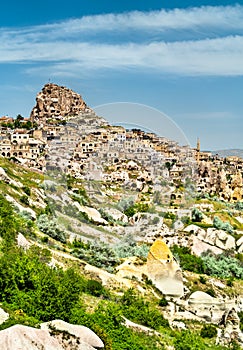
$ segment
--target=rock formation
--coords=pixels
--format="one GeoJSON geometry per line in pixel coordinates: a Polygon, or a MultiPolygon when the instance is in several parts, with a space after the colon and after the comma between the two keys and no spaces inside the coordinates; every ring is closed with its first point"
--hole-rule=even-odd
{"type": "Polygon", "coordinates": [[[217,340],[217,343],[224,346],[227,346],[231,343],[229,342],[236,341],[242,348],[243,344],[243,334],[240,329],[240,320],[234,307],[225,311],[219,324],[219,325],[223,327],[222,329],[219,329],[217,340]]]}
{"type": "Polygon", "coordinates": [[[39,124],[45,124],[49,120],[61,120],[65,117],[70,116],[78,116],[81,114],[91,112],[91,108],[88,108],[86,104],[80,95],[69,89],[63,86],[59,86],[55,84],[49,83],[44,86],[41,92],[38,93],[36,99],[36,106],[32,109],[31,116],[31,120],[36,122],[39,124]]]}
{"type": "Polygon", "coordinates": [[[179,297],[183,295],[183,286],[181,269],[176,261],[167,245],[160,239],[159,239],[154,242],[151,248],[148,255],[147,262],[147,268],[149,277],[153,283],[163,294],[168,295],[175,297],[179,297]]]}
{"type": "Polygon", "coordinates": [[[0,349],[9,350],[17,349],[40,350],[40,349],[47,350],[63,350],[63,348],[56,338],[51,337],[48,331],[44,330],[37,329],[21,325],[15,325],[11,327],[4,330],[0,331],[0,349]]]}
{"type": "Polygon", "coordinates": [[[87,344],[98,349],[104,348],[104,345],[100,338],[91,330],[85,326],[77,325],[70,324],[61,320],[54,320],[49,322],[43,323],[41,325],[41,329],[45,330],[49,330],[52,333],[53,330],[60,332],[67,332],[75,338],[78,339],[87,344]]]}
{"type": "Polygon", "coordinates": [[[41,324],[41,329],[38,329],[21,325],[15,325],[4,330],[0,331],[0,349],[9,350],[21,349],[36,350],[91,350],[104,348],[104,345],[100,338],[92,331],[86,327],[77,325],[73,325],[60,320],[56,320],[41,324]]]}

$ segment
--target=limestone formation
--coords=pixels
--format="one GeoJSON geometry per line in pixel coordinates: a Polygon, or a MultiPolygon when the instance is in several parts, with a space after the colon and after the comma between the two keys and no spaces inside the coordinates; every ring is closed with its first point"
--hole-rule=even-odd
{"type": "Polygon", "coordinates": [[[43,323],[41,325],[41,329],[46,330],[54,330],[62,332],[67,332],[71,335],[72,335],[80,341],[80,340],[87,344],[91,346],[99,349],[104,347],[104,345],[100,338],[91,330],[85,326],[77,325],[70,324],[61,320],[54,320],[49,322],[43,323]]]}
{"type": "Polygon", "coordinates": [[[86,113],[91,111],[87,106],[81,96],[70,89],[63,86],[59,86],[55,84],[49,83],[43,87],[42,91],[37,94],[36,101],[36,106],[32,109],[31,116],[31,120],[36,122],[39,124],[45,124],[49,119],[54,120],[60,120],[68,116],[78,116],[81,114],[86,113]]]}
{"type": "Polygon", "coordinates": [[[58,341],[58,340],[50,336],[49,332],[46,330],[42,330],[29,327],[21,325],[15,325],[11,327],[4,330],[0,331],[0,349],[9,350],[17,349],[40,350],[40,349],[47,350],[62,350],[64,349],[58,341]]]}
{"type": "Polygon", "coordinates": [[[186,309],[202,319],[209,322],[217,324],[219,323],[225,311],[234,307],[234,300],[225,300],[218,298],[213,297],[206,293],[201,291],[196,291],[190,295],[187,301],[186,309]]]}
{"type": "Polygon", "coordinates": [[[60,320],[55,320],[53,321],[41,324],[41,329],[38,329],[21,325],[15,325],[4,330],[0,331],[0,349],[9,350],[21,349],[36,350],[86,350],[103,349],[104,345],[100,338],[91,330],[85,326],[73,325],[60,320]]]}
{"type": "Polygon", "coordinates": [[[147,261],[147,265],[148,275],[151,280],[154,284],[163,294],[168,295],[175,297],[179,297],[183,295],[183,286],[181,269],[176,261],[167,245],[160,239],[159,239],[154,242],[151,248],[148,255],[147,261]]]}

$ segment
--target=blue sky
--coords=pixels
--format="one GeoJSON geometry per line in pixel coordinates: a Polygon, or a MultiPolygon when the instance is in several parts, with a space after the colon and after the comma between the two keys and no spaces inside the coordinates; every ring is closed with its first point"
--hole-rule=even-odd
{"type": "MultiPolygon", "coordinates": [[[[125,102],[145,105],[162,112],[170,118],[186,136],[192,146],[195,146],[197,137],[200,137],[202,149],[243,148],[242,136],[243,128],[243,3],[227,1],[143,1],[139,0],[115,1],[106,0],[66,1],[58,0],[36,2],[27,0],[21,2],[15,1],[1,2],[0,9],[0,115],[15,116],[19,113],[27,117],[35,103],[36,93],[49,81],[66,86],[81,94],[90,107],[118,102],[125,102]]],[[[140,113],[141,117],[129,114],[129,108],[124,114],[124,122],[148,127],[162,135],[166,124],[163,118],[159,119],[152,113],[140,113]]],[[[120,122],[121,117],[113,117],[109,116],[110,120],[120,122]]],[[[118,114],[117,108],[121,105],[117,103],[113,113],[118,114]]]]}

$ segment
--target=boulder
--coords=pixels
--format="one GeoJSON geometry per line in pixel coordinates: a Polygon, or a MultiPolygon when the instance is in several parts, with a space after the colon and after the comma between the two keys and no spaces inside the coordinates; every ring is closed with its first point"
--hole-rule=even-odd
{"type": "Polygon", "coordinates": [[[217,234],[215,244],[216,246],[225,250],[234,249],[235,249],[235,238],[232,236],[228,234],[223,231],[224,232],[222,235],[222,230],[218,230],[216,234],[217,234]]]}
{"type": "Polygon", "coordinates": [[[215,254],[220,254],[224,251],[223,250],[215,246],[213,246],[203,241],[196,236],[194,236],[192,240],[192,244],[191,249],[192,253],[196,255],[196,256],[200,256],[203,252],[205,252],[209,250],[213,252],[215,254]]]}
{"type": "MultiPolygon", "coordinates": [[[[105,347],[101,339],[90,329],[84,326],[70,324],[64,321],[60,320],[53,320],[48,322],[41,324],[41,329],[46,331],[50,330],[54,330],[62,332],[68,332],[69,334],[74,336],[79,341],[81,341],[88,344],[89,346],[101,349],[105,347]]],[[[82,349],[84,348],[79,348],[82,349]]]]}
{"type": "Polygon", "coordinates": [[[21,325],[15,325],[11,327],[4,330],[0,331],[0,349],[9,350],[18,350],[16,349],[22,350],[26,349],[31,350],[65,350],[58,341],[58,340],[52,337],[47,330],[36,329],[34,328],[21,325]]]}
{"type": "Polygon", "coordinates": [[[214,298],[208,294],[204,292],[200,291],[195,291],[197,292],[192,293],[188,299],[188,303],[191,304],[206,304],[213,305],[215,301],[215,298],[214,298]]]}

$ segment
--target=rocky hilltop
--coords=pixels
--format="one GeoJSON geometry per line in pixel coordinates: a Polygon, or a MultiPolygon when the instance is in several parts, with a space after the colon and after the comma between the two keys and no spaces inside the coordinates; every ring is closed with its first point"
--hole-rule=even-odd
{"type": "Polygon", "coordinates": [[[78,116],[87,113],[91,112],[91,110],[86,104],[81,95],[68,88],[51,83],[47,83],[42,89],[36,96],[36,104],[31,113],[31,117],[32,121],[46,123],[46,121],[57,120],[63,119],[64,117],[71,116],[78,116]]]}

